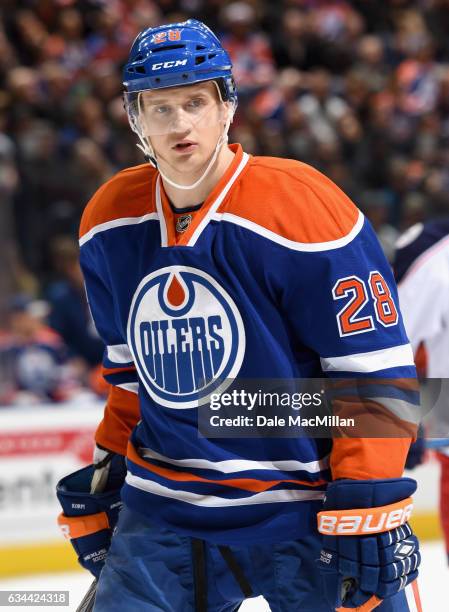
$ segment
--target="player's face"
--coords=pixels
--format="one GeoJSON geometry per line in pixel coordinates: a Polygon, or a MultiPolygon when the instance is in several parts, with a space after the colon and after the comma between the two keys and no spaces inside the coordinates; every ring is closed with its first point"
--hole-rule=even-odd
{"type": "Polygon", "coordinates": [[[140,103],[142,122],[145,134],[150,140],[158,160],[163,160],[175,170],[182,173],[199,171],[208,162],[223,131],[228,110],[225,104],[221,101],[215,84],[210,81],[194,85],[142,92],[140,103]]]}

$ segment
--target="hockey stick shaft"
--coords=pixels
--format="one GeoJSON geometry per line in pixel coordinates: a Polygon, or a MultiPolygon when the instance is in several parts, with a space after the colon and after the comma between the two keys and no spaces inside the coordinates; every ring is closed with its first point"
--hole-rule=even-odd
{"type": "Polygon", "coordinates": [[[97,581],[95,578],[90,586],[83,599],[80,603],[76,611],[77,612],[92,612],[95,602],[95,598],[97,585],[97,581]]]}

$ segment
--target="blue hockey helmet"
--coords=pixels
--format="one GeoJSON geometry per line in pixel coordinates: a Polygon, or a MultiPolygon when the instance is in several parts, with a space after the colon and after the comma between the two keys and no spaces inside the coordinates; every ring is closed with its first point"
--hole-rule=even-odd
{"type": "Polygon", "coordinates": [[[203,23],[192,18],[184,22],[165,25],[144,30],[138,35],[133,44],[126,64],[123,71],[123,84],[127,93],[185,85],[211,80],[216,81],[223,101],[228,101],[237,106],[237,96],[231,69],[232,65],[229,55],[213,32],[203,23]]]}

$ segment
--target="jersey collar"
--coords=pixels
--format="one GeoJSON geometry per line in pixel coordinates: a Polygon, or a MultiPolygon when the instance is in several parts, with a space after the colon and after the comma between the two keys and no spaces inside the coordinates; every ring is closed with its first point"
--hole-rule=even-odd
{"type": "Polygon", "coordinates": [[[232,144],[228,146],[235,154],[233,160],[219,181],[204,202],[203,206],[195,215],[187,231],[179,237],[176,236],[174,214],[164,189],[160,175],[157,176],[155,187],[155,201],[160,223],[162,247],[183,246],[193,247],[201,234],[207,226],[211,218],[225,198],[241,174],[249,159],[249,155],[244,153],[240,144],[232,144]]]}

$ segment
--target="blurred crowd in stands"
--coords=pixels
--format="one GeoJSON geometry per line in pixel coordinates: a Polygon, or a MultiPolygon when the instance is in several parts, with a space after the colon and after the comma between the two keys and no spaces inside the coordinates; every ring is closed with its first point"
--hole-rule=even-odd
{"type": "Polygon", "coordinates": [[[120,168],[144,162],[124,113],[121,96],[121,69],[133,39],[142,28],[193,17],[203,20],[218,33],[232,57],[240,102],[229,140],[241,142],[248,153],[292,157],[311,164],[329,176],[352,197],[373,223],[388,257],[392,256],[398,232],[427,217],[449,214],[449,0],[240,0],[2,0],[0,7],[0,309],[0,403],[65,400],[78,395],[87,387],[99,394],[106,392],[96,371],[103,349],[88,313],[77,256],[77,230],[83,207],[99,185],[120,168]]]}

